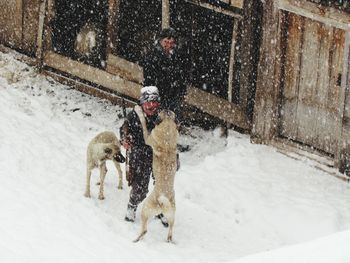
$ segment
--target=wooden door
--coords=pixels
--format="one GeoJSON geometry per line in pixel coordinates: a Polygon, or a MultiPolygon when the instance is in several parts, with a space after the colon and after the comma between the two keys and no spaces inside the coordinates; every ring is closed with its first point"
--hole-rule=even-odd
{"type": "Polygon", "coordinates": [[[341,82],[344,62],[345,31],[324,24],[307,18],[290,13],[287,13],[286,17],[287,21],[287,31],[284,76],[282,95],[280,133],[283,136],[293,140],[301,142],[332,154],[336,153],[338,131],[341,126],[341,119],[343,108],[342,95],[344,92],[341,86],[341,82]]]}

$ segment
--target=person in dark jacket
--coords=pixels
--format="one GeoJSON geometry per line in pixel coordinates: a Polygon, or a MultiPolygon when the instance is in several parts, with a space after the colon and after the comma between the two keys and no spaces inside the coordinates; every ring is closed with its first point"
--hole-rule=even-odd
{"type": "MultiPolygon", "coordinates": [[[[126,178],[131,189],[125,220],[133,222],[136,216],[136,210],[138,206],[145,198],[148,192],[148,187],[152,170],[152,148],[145,144],[143,133],[142,123],[144,123],[149,133],[155,127],[155,123],[157,118],[160,105],[160,99],[157,87],[153,86],[147,86],[141,89],[141,96],[139,102],[127,116],[127,118],[120,129],[120,133],[121,143],[128,152],[129,163],[129,167],[126,178]]],[[[167,225],[166,218],[160,215],[163,225],[167,225]]]]}
{"type": "Polygon", "coordinates": [[[159,89],[159,93],[161,98],[161,105],[163,109],[168,109],[176,113],[178,121],[182,122],[182,110],[184,99],[186,92],[186,70],[184,66],[185,62],[181,59],[176,51],[176,45],[177,35],[175,30],[171,28],[166,28],[161,31],[156,42],[156,44],[152,50],[145,56],[143,64],[144,74],[144,86],[155,86],[159,89]]]}

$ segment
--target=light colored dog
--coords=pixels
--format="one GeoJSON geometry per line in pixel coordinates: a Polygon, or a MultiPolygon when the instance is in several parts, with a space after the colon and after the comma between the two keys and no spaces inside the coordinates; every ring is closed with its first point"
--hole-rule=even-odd
{"type": "Polygon", "coordinates": [[[167,218],[169,225],[169,229],[167,239],[168,242],[172,241],[172,237],[175,215],[175,203],[174,180],[177,167],[177,152],[176,147],[179,134],[178,133],[177,126],[175,122],[175,115],[172,111],[162,110],[159,115],[159,122],[149,135],[144,132],[145,142],[153,148],[153,173],[155,177],[155,185],[153,190],[149,196],[146,199],[143,205],[141,215],[142,227],[141,232],[137,239],[133,242],[139,241],[147,232],[147,223],[149,218],[162,213],[167,218]]]}
{"type": "Polygon", "coordinates": [[[122,171],[119,163],[126,161],[120,151],[120,143],[117,137],[113,132],[106,131],[101,133],[100,133],[91,140],[87,148],[87,178],[85,196],[87,197],[91,197],[90,192],[90,186],[91,174],[93,169],[98,167],[100,171],[100,180],[99,184],[100,186],[98,199],[103,200],[104,198],[104,180],[107,172],[106,163],[107,160],[112,160],[118,172],[119,176],[119,180],[118,189],[122,189],[123,185],[123,180],[122,171]]]}
{"type": "Polygon", "coordinates": [[[96,48],[98,44],[97,41],[99,29],[98,28],[94,23],[90,23],[88,22],[82,27],[77,35],[74,46],[77,53],[82,56],[89,56],[93,54],[94,52],[94,48],[96,48]]]}

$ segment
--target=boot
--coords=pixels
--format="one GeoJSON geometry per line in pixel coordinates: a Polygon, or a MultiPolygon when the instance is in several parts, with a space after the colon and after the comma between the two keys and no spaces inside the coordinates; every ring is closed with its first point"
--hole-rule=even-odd
{"type": "Polygon", "coordinates": [[[127,210],[125,218],[126,221],[130,222],[134,222],[136,217],[136,213],[137,205],[136,207],[130,204],[128,204],[127,210]]]}

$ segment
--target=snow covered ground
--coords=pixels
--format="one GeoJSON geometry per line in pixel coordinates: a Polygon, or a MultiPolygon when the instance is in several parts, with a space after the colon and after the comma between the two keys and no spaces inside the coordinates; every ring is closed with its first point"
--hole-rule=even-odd
{"type": "MultiPolygon", "coordinates": [[[[116,172],[112,164],[108,164],[104,202],[97,199],[98,187],[92,184],[92,199],[83,197],[85,182],[85,153],[88,141],[100,131],[109,130],[117,132],[123,121],[121,109],[106,101],[83,94],[43,76],[36,74],[33,68],[14,59],[14,54],[0,53],[0,173],[1,177],[0,198],[0,262],[60,262],[129,262],[237,262],[241,263],[262,262],[350,262],[350,185],[312,167],[309,160],[298,161],[284,156],[271,147],[251,144],[248,136],[230,131],[227,141],[219,137],[216,131],[206,131],[193,127],[192,136],[182,136],[181,141],[192,145],[192,151],[180,154],[181,168],[176,177],[175,184],[177,207],[173,244],[165,243],[167,231],[157,219],[149,222],[149,231],[143,240],[136,244],[132,242],[140,231],[139,208],[135,224],[124,221],[129,189],[118,190],[116,172]]],[[[93,183],[98,181],[98,170],[93,173],[93,183]]]]}

